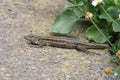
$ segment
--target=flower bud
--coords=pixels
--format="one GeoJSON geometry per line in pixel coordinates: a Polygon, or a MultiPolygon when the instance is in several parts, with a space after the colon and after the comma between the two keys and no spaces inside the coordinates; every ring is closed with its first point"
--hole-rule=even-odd
{"type": "Polygon", "coordinates": [[[90,19],[94,16],[93,15],[91,12],[86,12],[85,18],[90,19]]]}
{"type": "Polygon", "coordinates": [[[120,50],[118,50],[116,54],[116,56],[120,58],[120,50]]]}
{"type": "Polygon", "coordinates": [[[104,70],[105,75],[106,74],[109,74],[111,71],[112,70],[108,67],[107,66],[104,70]]]}

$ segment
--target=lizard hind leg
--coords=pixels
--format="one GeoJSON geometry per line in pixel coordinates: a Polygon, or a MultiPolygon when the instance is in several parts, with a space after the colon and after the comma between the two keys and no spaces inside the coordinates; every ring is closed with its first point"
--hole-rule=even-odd
{"type": "MultiPolygon", "coordinates": [[[[86,53],[87,54],[92,53],[96,54],[96,53],[96,52],[89,51],[85,46],[82,46],[78,45],[76,49],[79,51],[82,51],[86,53]]],[[[97,54],[97,55],[101,55],[99,54],[97,54]]]]}

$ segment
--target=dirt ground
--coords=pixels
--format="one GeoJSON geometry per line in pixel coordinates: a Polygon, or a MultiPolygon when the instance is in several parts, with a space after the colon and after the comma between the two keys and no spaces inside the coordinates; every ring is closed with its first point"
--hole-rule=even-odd
{"type": "MultiPolygon", "coordinates": [[[[111,57],[107,51],[103,50],[91,50],[97,53],[95,54],[91,52],[91,54],[85,54],[84,52],[80,52],[73,49],[64,49],[52,47],[47,46],[42,48],[38,48],[30,47],[26,42],[23,37],[24,35],[32,33],[34,34],[43,35],[50,35],[49,32],[50,34],[49,28],[54,21],[55,20],[55,16],[62,10],[66,1],[67,0],[0,0],[0,80],[115,80],[111,76],[104,74],[103,69],[106,67],[111,67],[109,63],[109,58],[111,57]],[[99,54],[101,55],[96,55],[99,54]]],[[[84,37],[84,32],[83,34],[82,31],[80,36],[84,37]]],[[[80,37],[81,41],[82,40],[84,39],[80,37]]]]}

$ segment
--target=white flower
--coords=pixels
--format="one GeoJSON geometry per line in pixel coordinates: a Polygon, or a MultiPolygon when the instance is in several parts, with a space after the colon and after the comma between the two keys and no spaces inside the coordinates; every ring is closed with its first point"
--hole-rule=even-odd
{"type": "Polygon", "coordinates": [[[86,12],[85,18],[90,19],[94,16],[93,15],[91,12],[86,12]]]}
{"type": "Polygon", "coordinates": [[[91,4],[95,7],[96,6],[101,3],[103,3],[103,0],[93,0],[91,4]]]}
{"type": "Polygon", "coordinates": [[[119,13],[119,17],[120,19],[120,15],[119,13]]]}
{"type": "Polygon", "coordinates": [[[114,76],[117,76],[119,74],[115,73],[114,72],[114,76]]]}

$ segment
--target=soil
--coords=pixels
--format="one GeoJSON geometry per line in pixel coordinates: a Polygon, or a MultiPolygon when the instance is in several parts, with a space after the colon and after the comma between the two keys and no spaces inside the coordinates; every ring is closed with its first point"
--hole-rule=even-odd
{"type": "MultiPolygon", "coordinates": [[[[115,80],[112,76],[108,75],[106,75],[103,71],[105,67],[111,67],[110,63],[109,62],[110,57],[111,57],[108,51],[104,50],[89,50],[91,51],[90,55],[83,52],[77,51],[74,49],[64,49],[52,47],[47,46],[42,48],[37,48],[31,47],[27,44],[25,39],[23,37],[24,35],[32,33],[34,34],[43,35],[50,35],[51,31],[49,31],[49,27],[51,26],[54,21],[56,16],[63,8],[66,2],[66,0],[0,0],[0,80],[115,80]]],[[[82,28],[84,27],[80,27],[79,32],[79,39],[84,40],[82,41],[87,41],[85,35],[84,36],[85,29],[82,28]]]]}

